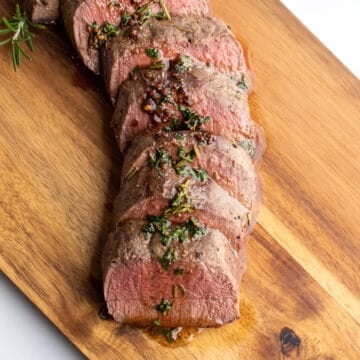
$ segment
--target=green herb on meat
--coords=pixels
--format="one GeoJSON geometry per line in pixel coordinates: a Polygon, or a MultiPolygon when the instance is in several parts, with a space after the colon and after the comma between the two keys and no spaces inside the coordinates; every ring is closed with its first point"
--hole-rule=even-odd
{"type": "Polygon", "coordinates": [[[161,334],[169,344],[174,342],[175,340],[173,336],[173,330],[175,329],[167,328],[161,328],[163,329],[159,329],[159,334],[161,334]]]}
{"type": "Polygon", "coordinates": [[[107,5],[109,9],[117,8],[121,8],[121,5],[119,1],[111,0],[110,0],[107,5]]]}
{"type": "Polygon", "coordinates": [[[150,166],[158,170],[162,168],[163,165],[172,163],[171,162],[171,157],[163,148],[159,148],[155,150],[155,153],[150,153],[148,156],[148,162],[150,166]]]}
{"type": "Polygon", "coordinates": [[[183,125],[185,128],[185,130],[189,130],[196,131],[201,130],[202,126],[210,121],[212,119],[208,116],[204,116],[206,117],[201,116],[196,112],[188,107],[180,105],[178,110],[182,113],[183,117],[183,125]]]}
{"type": "Polygon", "coordinates": [[[169,269],[170,265],[179,260],[179,256],[177,251],[174,249],[167,249],[163,256],[157,258],[162,266],[166,271],[169,269]]]}
{"type": "Polygon", "coordinates": [[[207,171],[203,169],[194,169],[192,168],[188,165],[183,165],[185,166],[177,167],[176,168],[176,172],[183,177],[187,177],[191,176],[194,180],[201,182],[203,182],[207,181],[209,177],[207,171]]]}
{"type": "Polygon", "coordinates": [[[174,269],[174,275],[178,276],[186,274],[185,273],[185,269],[183,268],[178,268],[174,269]]]}
{"type": "Polygon", "coordinates": [[[161,326],[161,320],[159,319],[155,320],[153,322],[154,327],[155,326],[161,326]]]}
{"type": "Polygon", "coordinates": [[[177,187],[177,192],[173,198],[170,206],[164,213],[164,215],[175,215],[183,213],[190,213],[194,211],[194,209],[192,206],[190,197],[188,191],[189,186],[190,182],[188,179],[186,182],[182,184],[177,187]]]}
{"type": "Polygon", "coordinates": [[[189,231],[189,233],[193,240],[198,240],[207,233],[207,228],[197,219],[193,217],[187,221],[186,225],[189,231]]]}
{"type": "Polygon", "coordinates": [[[160,312],[164,315],[168,315],[166,314],[171,310],[172,306],[172,303],[168,300],[164,298],[163,298],[160,304],[156,305],[156,310],[160,312]]]}
{"type": "Polygon", "coordinates": [[[159,0],[161,8],[162,8],[163,14],[163,18],[166,19],[171,20],[171,16],[166,6],[165,0],[159,0]]]}
{"type": "Polygon", "coordinates": [[[236,86],[241,89],[243,90],[247,90],[249,89],[249,85],[247,80],[245,76],[243,75],[241,79],[239,79],[235,77],[231,77],[232,80],[236,82],[236,86]]]}
{"type": "Polygon", "coordinates": [[[22,13],[18,4],[16,4],[15,9],[15,15],[10,19],[3,17],[0,21],[0,25],[5,26],[2,28],[0,28],[0,36],[9,35],[5,40],[0,41],[0,46],[11,44],[11,54],[14,72],[19,67],[21,63],[22,57],[24,57],[28,60],[31,60],[30,56],[26,52],[21,44],[25,43],[29,51],[33,51],[33,38],[36,36],[30,30],[31,28],[41,30],[45,29],[45,26],[38,24],[32,23],[27,16],[25,12],[22,13]]]}
{"type": "Polygon", "coordinates": [[[149,66],[149,69],[156,70],[161,70],[165,68],[166,64],[162,61],[157,61],[153,63],[149,66]]]}
{"type": "Polygon", "coordinates": [[[248,152],[249,156],[253,158],[255,155],[256,150],[254,145],[254,141],[252,140],[247,139],[237,143],[248,152]]]}
{"type": "Polygon", "coordinates": [[[119,35],[120,31],[119,27],[114,25],[107,22],[100,26],[95,22],[92,23],[88,23],[88,25],[87,29],[89,33],[89,37],[88,44],[89,48],[94,48],[98,49],[104,45],[109,39],[118,35],[119,35]]]}
{"type": "Polygon", "coordinates": [[[169,229],[172,223],[163,216],[158,217],[150,215],[148,215],[147,218],[148,223],[143,228],[143,232],[146,238],[150,238],[158,231],[161,235],[165,236],[169,233],[169,229]]]}
{"type": "Polygon", "coordinates": [[[152,59],[159,59],[161,55],[160,50],[155,48],[149,48],[145,49],[145,51],[146,55],[152,59]]]}

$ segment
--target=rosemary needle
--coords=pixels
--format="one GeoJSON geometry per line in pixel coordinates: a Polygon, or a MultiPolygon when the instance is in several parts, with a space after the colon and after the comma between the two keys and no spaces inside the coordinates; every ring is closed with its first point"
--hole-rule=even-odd
{"type": "Polygon", "coordinates": [[[4,40],[0,41],[0,47],[9,43],[11,44],[11,56],[13,64],[14,71],[16,71],[18,67],[21,63],[22,56],[29,60],[31,60],[30,56],[27,53],[22,47],[22,43],[25,43],[27,47],[30,51],[33,51],[33,41],[32,41],[35,36],[29,29],[32,28],[41,30],[45,29],[45,26],[39,24],[35,24],[30,21],[25,12],[21,13],[18,3],[15,8],[15,14],[12,19],[8,19],[4,17],[0,20],[0,25],[3,25],[3,28],[0,28],[0,36],[9,35],[9,37],[4,40]]]}

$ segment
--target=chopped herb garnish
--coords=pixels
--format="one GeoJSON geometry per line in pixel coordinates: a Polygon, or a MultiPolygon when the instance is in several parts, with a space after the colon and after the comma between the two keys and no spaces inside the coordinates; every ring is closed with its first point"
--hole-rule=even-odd
{"type": "Polygon", "coordinates": [[[136,10],[136,14],[141,15],[146,13],[151,10],[150,9],[151,5],[155,2],[151,1],[143,5],[136,10]]]}
{"type": "Polygon", "coordinates": [[[98,49],[106,43],[109,38],[119,35],[120,31],[119,27],[111,24],[107,22],[100,26],[95,22],[88,24],[89,39],[88,42],[89,47],[98,49]]]}
{"type": "Polygon", "coordinates": [[[184,124],[186,128],[186,129],[194,131],[201,130],[202,125],[203,125],[207,123],[212,119],[208,116],[204,117],[201,116],[191,109],[187,107],[183,106],[179,106],[179,110],[182,114],[184,119],[184,124]]]}
{"type": "Polygon", "coordinates": [[[206,234],[207,229],[206,228],[200,221],[193,217],[186,222],[186,226],[189,231],[189,233],[193,240],[197,240],[199,239],[206,234]]]}
{"type": "Polygon", "coordinates": [[[158,320],[154,320],[153,323],[153,325],[157,326],[161,326],[161,321],[159,318],[158,320]]]}
{"type": "Polygon", "coordinates": [[[173,330],[175,329],[167,328],[161,328],[163,329],[159,329],[159,333],[164,336],[164,337],[168,343],[172,343],[176,340],[173,337],[173,330]]]}
{"type": "Polygon", "coordinates": [[[178,155],[181,159],[186,161],[187,162],[192,162],[194,158],[196,155],[194,149],[192,150],[188,153],[186,153],[184,147],[180,146],[178,151],[178,155]]]}
{"type": "Polygon", "coordinates": [[[159,59],[161,55],[160,50],[155,48],[147,48],[149,49],[145,49],[145,52],[147,56],[153,59],[159,59]]]}
{"type": "Polygon", "coordinates": [[[175,269],[174,270],[174,274],[178,276],[185,274],[185,269],[183,268],[177,268],[175,269]]]}
{"type": "Polygon", "coordinates": [[[197,181],[203,182],[207,181],[209,177],[207,171],[203,169],[194,169],[189,166],[189,165],[185,165],[181,167],[176,167],[176,170],[177,174],[182,175],[180,176],[187,177],[192,176],[193,179],[197,181]]]}
{"type": "Polygon", "coordinates": [[[158,259],[162,266],[166,271],[169,269],[170,265],[179,260],[179,256],[176,250],[174,249],[168,249],[164,254],[162,257],[158,257],[158,259]]]}
{"type": "Polygon", "coordinates": [[[179,133],[176,133],[175,136],[176,140],[180,141],[180,142],[184,140],[184,135],[179,133]]]}
{"type": "Polygon", "coordinates": [[[122,14],[120,24],[121,27],[125,27],[128,26],[129,23],[132,18],[132,16],[128,13],[126,12],[128,11],[124,11],[122,14]]]}
{"type": "Polygon", "coordinates": [[[237,143],[248,152],[249,156],[253,158],[255,155],[256,150],[254,145],[254,141],[249,139],[247,139],[237,143]]]}
{"type": "Polygon", "coordinates": [[[127,175],[126,180],[127,181],[128,181],[133,178],[140,169],[137,167],[136,167],[127,175]]]}
{"type": "Polygon", "coordinates": [[[186,182],[178,186],[177,191],[171,202],[171,206],[164,212],[164,215],[174,215],[184,213],[190,213],[194,211],[194,210],[191,205],[191,200],[188,192],[188,188],[190,183],[188,179],[186,182]]]}
{"type": "Polygon", "coordinates": [[[166,19],[171,20],[171,17],[169,12],[166,6],[165,1],[166,0],[159,0],[161,8],[162,8],[163,14],[163,18],[166,19]]]}
{"type": "Polygon", "coordinates": [[[182,74],[183,73],[191,68],[192,64],[191,58],[187,55],[181,54],[179,58],[179,59],[175,65],[175,69],[177,72],[182,74]]]}
{"type": "Polygon", "coordinates": [[[160,232],[160,234],[164,235],[168,234],[169,228],[171,224],[172,223],[163,216],[157,217],[149,215],[147,218],[148,224],[143,227],[143,231],[146,237],[148,238],[152,236],[156,231],[160,232]]]}
{"type": "Polygon", "coordinates": [[[155,308],[164,315],[168,315],[166,314],[171,310],[172,306],[172,303],[168,300],[164,298],[163,298],[160,304],[156,305],[156,307],[155,308]]]}
{"type": "Polygon", "coordinates": [[[149,69],[156,70],[161,70],[165,68],[165,63],[162,61],[158,61],[153,63],[149,66],[149,69]]]}
{"type": "Polygon", "coordinates": [[[249,85],[247,80],[245,76],[243,75],[241,79],[239,79],[235,77],[231,77],[231,79],[235,81],[237,87],[243,90],[247,90],[249,89],[249,85]]]}
{"type": "Polygon", "coordinates": [[[155,153],[150,153],[148,157],[148,164],[154,168],[159,170],[163,165],[171,163],[171,157],[163,148],[159,148],[155,150],[155,153]]]}
{"type": "Polygon", "coordinates": [[[121,5],[119,1],[112,0],[108,2],[108,7],[109,9],[116,8],[121,8],[121,5]]]}

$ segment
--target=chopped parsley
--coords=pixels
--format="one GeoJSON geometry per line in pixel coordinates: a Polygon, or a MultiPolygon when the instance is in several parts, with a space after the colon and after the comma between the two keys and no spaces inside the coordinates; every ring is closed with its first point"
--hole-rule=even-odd
{"type": "Polygon", "coordinates": [[[160,304],[156,305],[156,307],[155,308],[164,315],[168,315],[166,314],[171,310],[172,306],[172,303],[168,300],[164,298],[163,298],[160,304]]]}
{"type": "Polygon", "coordinates": [[[190,182],[188,179],[186,182],[178,186],[177,191],[177,192],[173,198],[170,206],[164,213],[164,215],[174,215],[184,213],[190,213],[194,211],[191,204],[191,200],[188,191],[188,189],[190,182]]]}
{"type": "Polygon", "coordinates": [[[242,90],[247,90],[249,89],[249,85],[247,80],[244,74],[241,79],[239,79],[235,77],[231,77],[232,80],[236,82],[236,86],[242,90]]]}
{"type": "Polygon", "coordinates": [[[157,61],[153,63],[149,66],[149,69],[156,70],[160,70],[164,69],[166,65],[165,64],[163,61],[157,61]]]}
{"type": "Polygon", "coordinates": [[[94,48],[98,49],[104,45],[107,41],[110,38],[119,35],[120,31],[119,27],[111,24],[107,22],[100,26],[95,22],[88,24],[88,28],[89,36],[88,45],[90,48],[94,48]]]}
{"type": "Polygon", "coordinates": [[[146,237],[149,238],[157,231],[162,235],[166,235],[171,224],[172,223],[163,216],[158,217],[150,215],[148,215],[147,218],[148,224],[143,227],[143,231],[146,237]]]}
{"type": "Polygon", "coordinates": [[[161,55],[160,50],[155,48],[149,48],[145,49],[145,51],[146,55],[152,59],[159,59],[161,55]]]}
{"type": "Polygon", "coordinates": [[[185,130],[189,130],[196,131],[201,130],[202,126],[210,121],[212,119],[208,116],[204,116],[206,117],[201,116],[196,112],[188,107],[180,105],[178,110],[182,113],[183,117],[183,125],[185,128],[185,130]]]}
{"type": "Polygon", "coordinates": [[[185,269],[183,268],[178,268],[174,269],[174,274],[178,276],[186,274],[185,273],[185,269]]]}
{"type": "Polygon", "coordinates": [[[159,148],[155,150],[155,153],[150,153],[148,156],[148,161],[149,165],[158,170],[165,164],[167,164],[171,163],[171,157],[163,148],[159,148]]]}
{"type": "Polygon", "coordinates": [[[248,152],[249,156],[253,158],[255,155],[256,150],[254,145],[254,141],[249,139],[247,139],[237,143],[248,152]]]}
{"type": "Polygon", "coordinates": [[[121,27],[125,27],[128,26],[129,23],[132,18],[132,15],[131,15],[125,11],[122,14],[120,24],[121,27]]]}
{"type": "Polygon", "coordinates": [[[178,252],[174,249],[167,249],[163,256],[162,257],[158,257],[158,259],[163,268],[167,271],[169,269],[170,265],[179,260],[179,257],[178,252]]]}
{"type": "Polygon", "coordinates": [[[168,343],[173,343],[175,340],[173,336],[173,330],[175,329],[167,328],[161,328],[163,329],[159,329],[159,333],[164,336],[164,337],[168,343]]]}
{"type": "Polygon", "coordinates": [[[188,165],[184,165],[184,166],[176,168],[176,172],[183,177],[187,177],[191,176],[194,180],[201,182],[203,182],[207,181],[209,177],[207,171],[203,169],[194,169],[192,168],[188,165]]]}

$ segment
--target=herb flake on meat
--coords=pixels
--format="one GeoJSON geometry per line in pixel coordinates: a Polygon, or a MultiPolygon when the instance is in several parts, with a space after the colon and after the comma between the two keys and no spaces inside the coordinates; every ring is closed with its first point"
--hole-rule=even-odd
{"type": "Polygon", "coordinates": [[[246,150],[251,158],[253,158],[255,155],[256,150],[254,145],[254,141],[249,139],[247,139],[237,143],[246,150]]]}
{"type": "Polygon", "coordinates": [[[160,50],[155,48],[149,48],[145,49],[145,51],[146,55],[152,59],[159,59],[161,55],[160,50]]]}
{"type": "Polygon", "coordinates": [[[96,23],[98,22],[94,22],[92,23],[88,23],[87,29],[89,33],[89,37],[88,44],[89,48],[93,48],[98,49],[104,45],[109,39],[118,35],[119,35],[120,31],[119,27],[115,25],[111,24],[107,22],[102,25],[101,26],[96,23]]]}
{"type": "Polygon", "coordinates": [[[163,315],[167,315],[167,313],[171,310],[172,306],[172,303],[168,300],[164,298],[163,298],[160,304],[156,305],[156,310],[157,310],[163,314],[163,315]]]}
{"type": "Polygon", "coordinates": [[[182,184],[177,187],[177,192],[173,198],[170,207],[163,213],[166,215],[175,215],[185,213],[190,213],[194,211],[194,208],[192,207],[191,200],[189,195],[188,190],[190,183],[189,179],[186,182],[182,184]]]}
{"type": "Polygon", "coordinates": [[[171,162],[171,157],[163,148],[155,149],[155,153],[149,153],[148,158],[148,162],[150,166],[158,170],[162,168],[164,166],[162,165],[170,164],[171,162]]]}
{"type": "Polygon", "coordinates": [[[159,255],[158,259],[164,270],[168,271],[171,264],[172,264],[180,259],[178,252],[174,249],[167,249],[165,253],[160,257],[159,255]]]}

